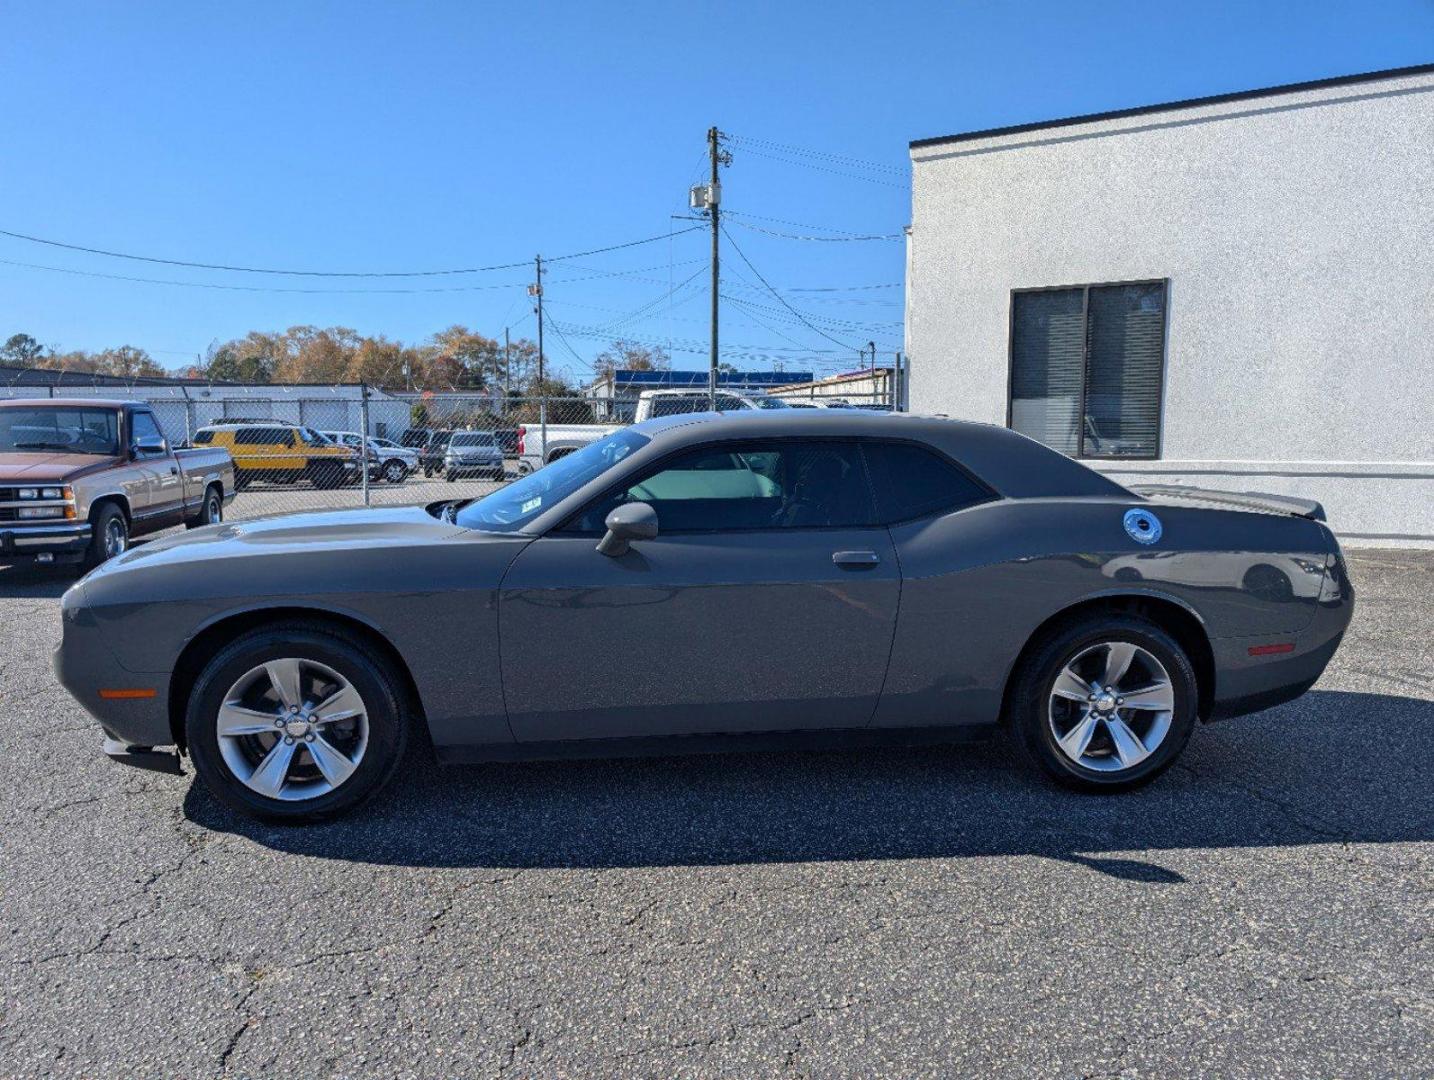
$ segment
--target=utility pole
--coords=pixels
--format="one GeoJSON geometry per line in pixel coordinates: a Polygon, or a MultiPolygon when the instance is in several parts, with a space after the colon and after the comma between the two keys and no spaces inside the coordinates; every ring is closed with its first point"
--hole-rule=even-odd
{"type": "MultiPolygon", "coordinates": [[[[731,164],[731,154],[720,146],[722,134],[715,125],[708,130],[708,144],[710,164],[710,180],[702,198],[702,205],[711,219],[711,316],[709,382],[709,407],[715,412],[719,361],[719,294],[720,272],[720,195],[719,166],[731,164]]],[[[694,189],[692,203],[697,206],[697,192],[701,189],[694,189]]]]}
{"type": "Polygon", "coordinates": [[[529,289],[530,294],[536,298],[538,361],[538,377],[540,393],[540,423],[543,464],[547,455],[547,392],[545,374],[543,341],[544,327],[542,276],[543,272],[541,255],[536,255],[535,260],[535,283],[529,289]]]}
{"type": "Polygon", "coordinates": [[[875,342],[869,341],[867,346],[871,354],[871,369],[874,377],[876,367],[876,360],[877,352],[875,342]]]}

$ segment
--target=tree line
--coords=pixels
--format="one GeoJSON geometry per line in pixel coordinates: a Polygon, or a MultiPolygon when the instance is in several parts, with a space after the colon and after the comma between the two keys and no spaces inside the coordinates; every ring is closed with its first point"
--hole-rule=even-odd
{"type": "MultiPolygon", "coordinates": [[[[505,348],[503,342],[456,324],[435,333],[419,345],[407,345],[382,335],[368,336],[346,327],[293,326],[281,332],[255,331],[223,343],[213,343],[195,364],[168,372],[143,349],[128,345],[92,352],[77,350],[62,352],[42,345],[28,333],[13,334],[0,348],[0,364],[131,378],[172,376],[258,384],[324,384],[364,382],[379,388],[401,390],[500,392],[515,396],[563,396],[577,390],[562,373],[553,371],[551,353],[545,359],[543,379],[539,381],[537,343],[527,338],[515,339],[505,348]]],[[[592,367],[598,379],[616,370],[665,370],[671,365],[665,349],[619,338],[595,357],[592,367]]]]}

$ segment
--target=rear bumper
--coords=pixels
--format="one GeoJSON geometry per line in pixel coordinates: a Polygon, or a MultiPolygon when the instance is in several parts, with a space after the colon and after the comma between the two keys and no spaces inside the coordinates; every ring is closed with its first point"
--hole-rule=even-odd
{"type": "Polygon", "coordinates": [[[24,524],[8,523],[0,524],[0,561],[10,562],[22,560],[33,560],[41,556],[47,556],[46,561],[77,561],[82,559],[89,544],[92,530],[88,521],[58,524],[24,524]]]}
{"type": "Polygon", "coordinates": [[[1209,719],[1224,719],[1273,707],[1302,695],[1317,681],[1336,652],[1353,615],[1354,594],[1341,557],[1327,571],[1312,622],[1298,634],[1216,639],[1211,642],[1217,676],[1209,719]],[[1283,653],[1265,652],[1271,645],[1288,643],[1294,647],[1283,653]]]}

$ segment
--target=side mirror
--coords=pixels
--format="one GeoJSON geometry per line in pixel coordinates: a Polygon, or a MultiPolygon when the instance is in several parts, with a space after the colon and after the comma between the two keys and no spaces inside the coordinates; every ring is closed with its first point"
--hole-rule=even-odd
{"type": "Polygon", "coordinates": [[[610,557],[617,557],[628,553],[631,541],[650,540],[658,536],[658,518],[654,509],[647,503],[635,502],[622,505],[611,511],[605,520],[607,532],[597,546],[597,551],[610,557]]]}
{"type": "Polygon", "coordinates": [[[154,454],[164,454],[167,450],[167,444],[163,437],[152,435],[146,435],[135,438],[132,449],[135,456],[154,454]]]}

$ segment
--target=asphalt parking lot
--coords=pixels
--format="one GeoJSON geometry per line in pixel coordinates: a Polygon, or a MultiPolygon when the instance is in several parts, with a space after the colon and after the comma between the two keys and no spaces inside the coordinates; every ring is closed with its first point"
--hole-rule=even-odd
{"type": "Polygon", "coordinates": [[[1181,765],[1148,790],[1114,798],[1079,797],[1041,784],[1003,747],[438,768],[414,761],[377,803],[356,818],[313,829],[266,828],[228,814],[186,779],[124,770],[101,757],[97,732],[54,681],[49,665],[64,577],[0,568],[0,899],[0,1077],[842,1076],[1430,1076],[1434,1039],[1434,552],[1356,552],[1357,616],[1342,650],[1318,687],[1298,703],[1198,730],[1181,765]]]}

